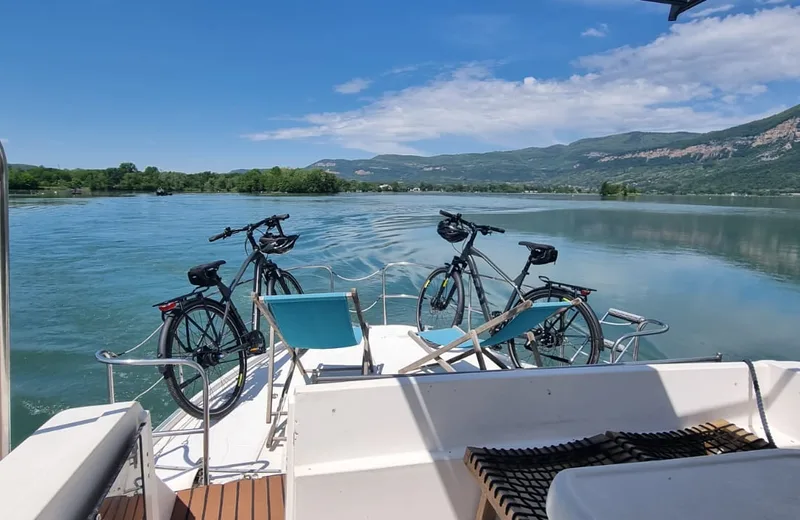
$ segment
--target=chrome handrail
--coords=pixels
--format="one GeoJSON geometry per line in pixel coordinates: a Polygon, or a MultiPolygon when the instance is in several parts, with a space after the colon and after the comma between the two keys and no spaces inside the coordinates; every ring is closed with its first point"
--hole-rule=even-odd
{"type": "Polygon", "coordinates": [[[669,325],[659,320],[649,318],[614,308],[610,308],[599,321],[601,325],[614,326],[636,326],[635,331],[623,335],[618,338],[613,343],[609,340],[604,340],[604,347],[610,349],[610,358],[608,362],[611,364],[617,364],[633,345],[633,351],[631,356],[633,362],[638,362],[640,343],[641,337],[664,334],[670,329],[669,325]],[[648,325],[653,325],[658,328],[646,330],[648,325]],[[615,318],[621,321],[610,321],[609,318],[615,318]]]}
{"type": "Polygon", "coordinates": [[[620,345],[626,340],[634,339],[633,344],[634,349],[632,355],[634,361],[638,361],[639,349],[639,338],[646,336],[657,335],[665,333],[669,330],[669,325],[658,320],[652,319],[645,319],[639,326],[636,331],[625,334],[621,336],[616,340],[611,348],[611,362],[614,363],[616,359],[621,358],[627,351],[630,345],[626,345],[624,348],[620,349],[620,345]],[[644,327],[650,324],[655,325],[660,328],[655,329],[645,330],[644,327]],[[616,353],[620,353],[618,357],[615,356],[616,353]]]}
{"type": "Polygon", "coordinates": [[[329,273],[330,283],[330,290],[334,292],[335,286],[335,277],[336,275],[331,266],[325,265],[307,265],[305,266],[297,266],[289,268],[283,268],[282,270],[289,272],[297,270],[317,269],[321,270],[325,270],[329,273]]]}
{"type": "Polygon", "coordinates": [[[423,267],[427,269],[434,269],[434,267],[428,265],[402,261],[400,262],[391,262],[386,264],[379,271],[381,274],[382,299],[383,313],[383,321],[384,325],[388,325],[387,308],[387,299],[418,299],[420,295],[409,295],[401,293],[386,295],[386,271],[391,267],[400,267],[404,266],[417,267],[423,267]]]}
{"type": "Polygon", "coordinates": [[[9,193],[8,189],[9,173],[9,168],[2,142],[0,142],[0,459],[4,458],[10,450],[10,395],[11,391],[10,380],[10,276],[9,251],[9,193]]]}
{"type": "Polygon", "coordinates": [[[382,301],[383,319],[383,324],[387,326],[388,322],[387,306],[386,301],[389,299],[418,299],[419,295],[412,295],[400,293],[390,294],[386,294],[386,273],[390,268],[401,267],[417,267],[434,270],[436,266],[411,262],[390,262],[373,272],[363,277],[353,278],[346,277],[336,273],[332,267],[327,265],[315,265],[295,266],[287,268],[283,268],[284,271],[290,272],[298,270],[313,269],[324,270],[328,272],[331,292],[335,290],[335,283],[336,279],[348,282],[358,282],[367,280],[379,275],[381,276],[381,295],[370,305],[361,310],[365,312],[373,308],[377,303],[382,301]]]}
{"type": "MultiPolygon", "coordinates": [[[[373,272],[365,276],[355,278],[351,278],[340,275],[330,265],[309,265],[295,266],[281,269],[288,272],[313,269],[324,270],[328,272],[330,290],[334,292],[336,279],[348,282],[360,282],[381,275],[381,295],[368,306],[362,309],[365,312],[373,308],[378,302],[382,302],[383,324],[388,325],[387,299],[418,299],[420,295],[413,295],[401,293],[387,294],[386,289],[386,273],[390,268],[401,267],[418,267],[432,270],[441,267],[413,262],[399,261],[401,262],[390,262],[373,272]]],[[[467,286],[469,307],[467,306],[468,321],[471,329],[471,319],[473,310],[482,312],[482,309],[473,309],[471,305],[472,297],[472,284],[468,283],[467,286]]],[[[502,282],[516,288],[505,279],[485,274],[477,274],[480,278],[502,282]]],[[[522,288],[531,289],[536,288],[528,284],[522,284],[522,288]]],[[[467,269],[463,272],[470,276],[474,275],[467,269]]]]}
{"type": "Polygon", "coordinates": [[[109,398],[110,403],[115,403],[113,365],[130,366],[187,366],[197,371],[201,377],[203,385],[202,392],[203,424],[202,428],[178,430],[164,430],[153,432],[153,437],[162,437],[174,435],[180,435],[203,434],[203,456],[200,464],[202,473],[203,485],[209,485],[209,437],[210,421],[209,398],[209,384],[208,377],[203,367],[193,360],[185,359],[120,359],[115,353],[105,350],[100,350],[95,353],[96,360],[106,365],[108,370],[109,398]]]}

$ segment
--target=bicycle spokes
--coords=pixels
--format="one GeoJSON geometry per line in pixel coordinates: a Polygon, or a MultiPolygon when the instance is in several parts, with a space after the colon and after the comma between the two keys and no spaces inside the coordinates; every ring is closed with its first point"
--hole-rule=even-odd
{"type": "MultiPolygon", "coordinates": [[[[240,340],[237,334],[224,323],[221,316],[210,312],[203,308],[198,308],[193,311],[182,315],[182,322],[176,331],[174,339],[179,349],[173,350],[173,356],[192,360],[203,366],[211,382],[220,378],[239,361],[238,355],[227,352],[240,347],[240,340]]],[[[188,373],[184,376],[183,370],[178,370],[178,387],[188,398],[199,394],[202,389],[202,382],[199,374],[188,373]]]]}
{"type": "Polygon", "coordinates": [[[442,271],[429,279],[422,291],[418,305],[418,317],[420,330],[426,330],[448,328],[454,325],[459,318],[459,301],[458,288],[453,278],[448,277],[446,273],[442,271]]]}
{"type": "Polygon", "coordinates": [[[448,289],[449,278],[445,278],[442,282],[437,291],[435,296],[431,300],[431,307],[436,310],[439,311],[445,310],[448,306],[453,304],[453,299],[455,291],[454,287],[452,286],[448,289]]]}
{"type": "Polygon", "coordinates": [[[575,309],[571,309],[556,317],[546,320],[532,331],[533,343],[527,337],[515,339],[515,347],[522,363],[534,366],[567,366],[588,363],[592,345],[592,336],[582,315],[575,309]],[[521,349],[519,344],[524,345],[521,349]]]}

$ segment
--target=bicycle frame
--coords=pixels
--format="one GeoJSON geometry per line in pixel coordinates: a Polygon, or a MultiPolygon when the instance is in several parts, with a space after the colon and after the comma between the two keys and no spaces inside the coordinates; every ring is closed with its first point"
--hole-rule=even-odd
{"type": "MultiPolygon", "coordinates": [[[[232,300],[233,293],[238,286],[245,282],[241,281],[247,271],[250,264],[254,264],[253,271],[253,292],[258,296],[262,296],[261,285],[262,278],[265,282],[274,277],[281,279],[280,275],[281,271],[279,267],[261,251],[251,233],[248,233],[247,237],[253,250],[241,266],[230,285],[226,285],[220,280],[217,285],[222,297],[222,301],[225,305],[225,315],[223,319],[227,318],[228,313],[231,309],[243,324],[244,321],[232,300]]],[[[261,316],[254,302],[251,313],[251,333],[260,331],[261,316]]],[[[279,224],[277,229],[282,233],[279,224]]]]}
{"type": "MultiPolygon", "coordinates": [[[[225,323],[230,313],[244,326],[245,322],[233,301],[232,296],[237,287],[247,282],[242,280],[252,263],[253,266],[252,290],[257,296],[262,296],[262,279],[266,283],[273,278],[280,280],[286,292],[288,289],[282,279],[280,268],[261,251],[251,231],[247,233],[247,239],[253,250],[241,265],[230,284],[225,284],[220,278],[215,286],[221,295],[220,303],[224,303],[225,309],[223,317],[223,324],[225,323]]],[[[250,334],[260,331],[261,320],[257,307],[253,303],[250,326],[250,334]]],[[[204,298],[204,292],[210,287],[202,287],[186,295],[168,301],[177,302],[193,298],[204,298]]],[[[242,345],[221,349],[225,354],[241,349],[242,345]]],[[[283,234],[281,227],[277,224],[278,231],[283,234]]],[[[162,315],[174,311],[162,311],[162,315]]],[[[219,331],[220,336],[223,331],[219,331]]]]}
{"type": "MultiPolygon", "coordinates": [[[[449,265],[448,277],[453,276],[455,272],[462,274],[465,270],[475,287],[482,314],[487,321],[493,317],[487,300],[480,273],[475,258],[479,258],[486,262],[500,277],[504,281],[512,287],[512,291],[503,310],[504,313],[511,309],[517,301],[523,299],[522,287],[534,262],[530,254],[519,274],[513,279],[507,274],[480,250],[473,245],[479,231],[474,229],[460,255],[454,257],[449,265]]],[[[540,276],[540,280],[548,287],[559,286],[574,292],[585,301],[588,300],[588,295],[593,289],[552,281],[545,277],[540,276]]],[[[447,295],[444,306],[448,305],[453,295],[452,289],[447,295]]],[[[437,293],[437,298],[443,298],[444,286],[437,293]]]]}
{"type": "MultiPolygon", "coordinates": [[[[508,275],[481,251],[473,245],[478,232],[474,231],[459,256],[455,256],[450,264],[450,269],[448,273],[448,277],[457,272],[462,273],[465,265],[468,269],[467,273],[475,287],[482,313],[487,321],[491,319],[491,314],[480,274],[475,257],[481,258],[507,283],[513,288],[505,307],[504,312],[512,308],[517,298],[522,299],[523,295],[521,290],[525,279],[528,275],[532,262],[529,256],[520,273],[513,279],[508,275]]],[[[447,297],[448,302],[452,296],[452,291],[447,297]]]]}

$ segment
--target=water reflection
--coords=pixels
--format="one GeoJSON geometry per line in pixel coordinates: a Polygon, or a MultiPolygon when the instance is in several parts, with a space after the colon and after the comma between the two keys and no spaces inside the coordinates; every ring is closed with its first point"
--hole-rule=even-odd
{"type": "Polygon", "coordinates": [[[564,210],[486,216],[483,221],[502,221],[510,228],[521,233],[532,233],[563,237],[577,241],[595,243],[629,252],[636,250],[647,251],[675,251],[686,250],[722,258],[730,262],[780,278],[795,281],[800,280],[800,213],[794,212],[750,213],[671,213],[642,211],[585,209],[581,210],[564,210]]]}

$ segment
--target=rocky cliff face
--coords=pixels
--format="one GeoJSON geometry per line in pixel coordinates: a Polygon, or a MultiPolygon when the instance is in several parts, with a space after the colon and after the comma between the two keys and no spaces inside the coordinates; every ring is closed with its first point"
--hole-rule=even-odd
{"type": "Polygon", "coordinates": [[[712,141],[708,143],[676,148],[661,148],[650,150],[646,150],[619,155],[612,155],[599,152],[590,152],[586,154],[588,158],[597,158],[598,162],[604,163],[621,160],[639,158],[647,159],[666,158],[674,159],[689,157],[700,161],[712,159],[730,158],[738,151],[760,147],[765,149],[757,156],[762,160],[775,160],[785,153],[791,150],[796,143],[800,143],[800,117],[794,117],[754,136],[735,138],[720,142],[712,141]]]}

